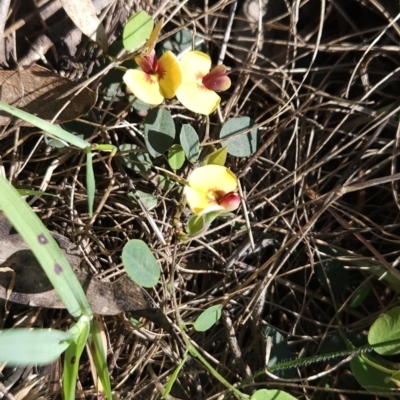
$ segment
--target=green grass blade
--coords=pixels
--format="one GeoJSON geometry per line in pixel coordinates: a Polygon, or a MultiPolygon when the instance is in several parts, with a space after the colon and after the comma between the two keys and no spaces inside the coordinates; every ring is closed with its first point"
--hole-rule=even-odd
{"type": "Polygon", "coordinates": [[[93,166],[93,154],[90,148],[87,148],[86,151],[86,181],[88,201],[88,210],[90,218],[93,214],[93,209],[95,193],[95,180],[93,166]]]}
{"type": "Polygon", "coordinates": [[[87,142],[61,128],[59,125],[55,125],[29,113],[19,109],[11,106],[4,102],[0,101],[0,109],[35,126],[40,129],[46,132],[52,136],[78,148],[84,149],[90,145],[87,142]]]}
{"type": "Polygon", "coordinates": [[[95,317],[93,320],[91,328],[91,333],[89,341],[89,346],[93,361],[95,365],[97,374],[100,380],[104,390],[107,399],[112,400],[111,386],[110,382],[108,369],[107,362],[106,353],[104,349],[101,334],[101,329],[99,323],[95,317]]]}
{"type": "Polygon", "coordinates": [[[56,290],[64,304],[72,316],[78,318],[83,314],[92,317],[92,312],[83,290],[78,280],[61,249],[59,247],[54,239],[37,216],[30,208],[28,204],[22,199],[17,191],[5,178],[0,176],[0,206],[5,215],[28,245],[42,267],[53,286],[56,290]]]}
{"type": "Polygon", "coordinates": [[[86,344],[90,331],[90,321],[86,316],[82,316],[75,325],[70,328],[68,332],[74,338],[65,353],[64,358],[63,384],[64,400],[75,400],[76,383],[78,374],[79,362],[81,355],[86,344]]]}

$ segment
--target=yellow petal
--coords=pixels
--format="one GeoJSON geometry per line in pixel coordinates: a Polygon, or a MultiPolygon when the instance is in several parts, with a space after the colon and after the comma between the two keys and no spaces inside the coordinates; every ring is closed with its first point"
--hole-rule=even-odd
{"type": "Polygon", "coordinates": [[[209,90],[204,87],[200,87],[197,83],[193,82],[183,82],[179,87],[176,95],[180,102],[189,110],[199,114],[208,115],[215,111],[219,104],[221,100],[220,96],[213,91],[209,90]]]}
{"type": "Polygon", "coordinates": [[[196,81],[206,75],[207,75],[210,70],[212,63],[210,58],[207,54],[197,51],[189,51],[182,56],[181,61],[182,72],[183,78],[183,82],[192,82],[196,81]]]}
{"type": "Polygon", "coordinates": [[[211,164],[197,168],[190,174],[188,182],[191,188],[202,193],[206,194],[210,192],[221,192],[225,194],[237,191],[238,185],[236,176],[227,168],[223,166],[211,164]]]}
{"type": "Polygon", "coordinates": [[[182,74],[180,66],[178,61],[175,55],[170,51],[166,51],[159,60],[159,68],[162,72],[159,76],[159,83],[163,96],[168,99],[174,97],[182,81],[182,74]]]}
{"type": "Polygon", "coordinates": [[[210,212],[214,211],[223,210],[224,208],[218,204],[204,193],[196,190],[188,186],[185,186],[184,193],[186,197],[187,203],[190,208],[194,214],[201,215],[210,212]]]}
{"type": "Polygon", "coordinates": [[[139,99],[144,102],[148,104],[155,105],[161,104],[165,98],[161,95],[159,83],[156,75],[151,75],[147,74],[140,70],[132,69],[128,69],[125,73],[123,77],[124,82],[132,93],[139,99]]]}

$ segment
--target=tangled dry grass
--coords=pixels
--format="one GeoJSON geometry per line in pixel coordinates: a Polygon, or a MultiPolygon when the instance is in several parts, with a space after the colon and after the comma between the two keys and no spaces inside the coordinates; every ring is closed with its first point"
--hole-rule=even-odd
{"type": "MultiPolygon", "coordinates": [[[[151,176],[135,174],[114,161],[111,176],[106,155],[98,155],[95,164],[97,190],[95,219],[87,216],[83,156],[76,151],[49,148],[36,130],[6,128],[1,135],[1,170],[19,188],[39,189],[52,162],[55,167],[44,187],[56,197],[39,197],[31,204],[50,229],[63,233],[82,247],[90,272],[104,280],[115,279],[121,274],[121,249],[128,238],[143,238],[159,259],[163,272],[162,284],[149,292],[171,320],[176,322],[171,293],[173,289],[182,319],[189,324],[209,305],[224,304],[222,320],[205,334],[189,329],[188,334],[219,372],[232,384],[240,383],[264,367],[266,351],[262,333],[268,323],[285,337],[294,358],[318,354],[327,338],[343,330],[348,336],[365,333],[379,313],[399,303],[397,293],[366,270],[371,265],[397,266],[399,258],[398,150],[400,137],[399,106],[399,3],[395,0],[330,0],[270,1],[261,25],[245,20],[240,1],[230,35],[226,34],[234,1],[195,1],[186,2],[114,1],[104,17],[110,38],[118,38],[125,18],[140,8],[168,20],[161,41],[185,27],[203,38],[205,46],[215,62],[225,48],[224,63],[231,67],[232,88],[224,95],[220,114],[212,116],[211,144],[217,145],[217,134],[222,121],[237,116],[249,116],[256,121],[262,134],[259,151],[246,159],[228,158],[228,166],[240,176],[247,212],[241,207],[233,220],[219,221],[202,237],[182,244],[174,236],[174,220],[177,210],[177,185],[164,190],[158,182],[159,170],[153,169],[151,176]],[[138,189],[158,195],[159,204],[149,212],[131,203],[128,193],[138,189]],[[357,289],[369,282],[371,291],[359,308],[348,306],[357,289]],[[331,287],[322,284],[321,267],[328,263],[322,254],[328,253],[330,266],[338,270],[330,275],[331,287]],[[252,237],[259,251],[241,255],[236,251],[249,243],[252,237]]],[[[170,336],[151,324],[136,330],[123,316],[104,318],[110,348],[109,368],[113,389],[120,399],[159,399],[162,386],[178,364],[183,350],[170,336]]],[[[249,382],[244,389],[249,395],[255,387],[283,388],[299,399],[364,398],[369,395],[358,385],[346,365],[335,368],[333,362],[300,367],[289,382],[265,376],[249,382]]],[[[141,116],[129,112],[129,104],[103,100],[101,95],[87,127],[92,143],[140,143],[141,116]]],[[[227,390],[193,359],[183,366],[171,395],[178,399],[221,399],[227,390]]],[[[28,316],[33,325],[55,326],[67,323],[63,314],[12,307],[13,324],[28,316]]],[[[81,365],[79,399],[95,397],[88,360],[81,365]]],[[[22,35],[39,23],[35,16],[30,23],[11,32],[16,43],[22,43],[22,35]]],[[[174,106],[180,116],[202,132],[205,128],[199,119],[174,106]]],[[[13,2],[21,7],[12,13],[12,22],[27,14],[19,1],[13,2]]],[[[76,51],[77,61],[86,62],[85,46],[76,51]]],[[[21,378],[21,387],[13,389],[16,396],[29,382],[21,378]]],[[[178,172],[186,178],[190,166],[178,172]]],[[[155,164],[167,168],[165,158],[155,164]]],[[[37,386],[43,377],[39,372],[37,386]]]]}

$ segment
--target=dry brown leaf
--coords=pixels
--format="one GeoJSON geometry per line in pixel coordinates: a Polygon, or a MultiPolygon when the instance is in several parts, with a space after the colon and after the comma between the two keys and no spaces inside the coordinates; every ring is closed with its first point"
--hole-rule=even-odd
{"type": "Polygon", "coordinates": [[[60,0],[61,3],[65,11],[74,23],[82,32],[84,34],[96,42],[102,49],[105,55],[107,52],[108,46],[107,37],[103,26],[96,14],[96,9],[92,1],[93,0],[60,0]]]}
{"type": "MultiPolygon", "coordinates": [[[[31,68],[13,71],[0,70],[0,100],[8,104],[23,110],[39,117],[43,119],[51,121],[58,112],[70,99],[71,101],[56,120],[55,123],[61,123],[73,120],[86,113],[93,107],[97,99],[97,93],[85,87],[76,97],[73,93],[61,99],[59,97],[70,91],[77,86],[77,83],[56,74],[44,68],[34,64],[31,68]]],[[[6,125],[13,122],[10,115],[0,110],[0,125],[6,125]]],[[[31,126],[24,121],[20,121],[19,125],[24,126],[31,126]]]]}

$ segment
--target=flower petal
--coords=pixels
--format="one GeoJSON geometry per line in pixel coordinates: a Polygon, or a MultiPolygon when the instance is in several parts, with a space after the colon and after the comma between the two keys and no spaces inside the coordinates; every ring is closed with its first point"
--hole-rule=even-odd
{"type": "Polygon", "coordinates": [[[181,63],[183,78],[183,82],[194,82],[206,75],[207,75],[210,70],[212,63],[210,57],[206,54],[202,52],[198,51],[190,51],[182,55],[181,63]]]}
{"type": "Polygon", "coordinates": [[[176,57],[172,52],[168,50],[163,54],[159,60],[159,83],[163,96],[168,99],[174,97],[182,81],[182,74],[180,66],[178,61],[176,57]]]}
{"type": "Polygon", "coordinates": [[[210,164],[194,169],[190,175],[188,180],[190,187],[205,194],[209,192],[221,192],[225,194],[237,191],[238,187],[237,177],[227,168],[223,166],[210,164]]]}
{"type": "Polygon", "coordinates": [[[185,194],[188,205],[194,214],[201,215],[210,212],[214,211],[223,210],[224,208],[218,204],[204,193],[200,191],[194,189],[187,185],[184,190],[184,194],[185,194]]]}
{"type": "Polygon", "coordinates": [[[124,82],[132,93],[139,99],[147,104],[156,105],[163,103],[164,98],[160,92],[160,88],[157,77],[156,75],[150,75],[140,70],[130,69],[125,72],[123,78],[124,82]]]}
{"type": "Polygon", "coordinates": [[[199,86],[198,82],[183,82],[179,87],[176,95],[180,102],[189,110],[199,114],[208,115],[215,111],[219,104],[221,100],[220,96],[213,91],[209,90],[204,87],[199,86]]]}
{"type": "Polygon", "coordinates": [[[231,81],[227,74],[225,65],[218,65],[210,71],[207,75],[203,77],[202,82],[206,88],[216,91],[224,91],[230,88],[231,84],[231,81]]]}

